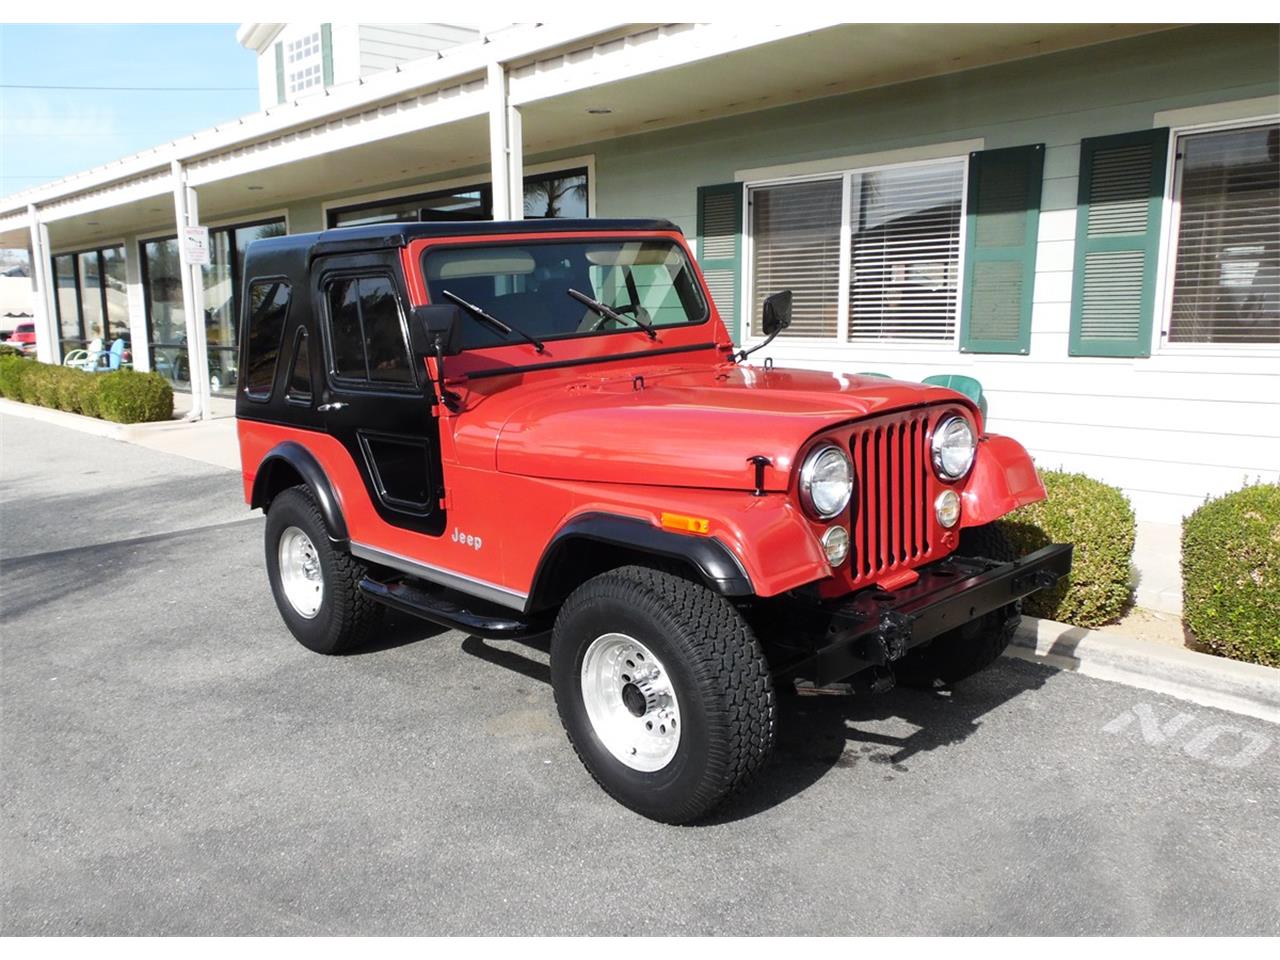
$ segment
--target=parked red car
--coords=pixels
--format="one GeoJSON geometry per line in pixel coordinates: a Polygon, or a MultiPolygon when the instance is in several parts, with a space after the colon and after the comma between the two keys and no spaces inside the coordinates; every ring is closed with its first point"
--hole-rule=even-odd
{"type": "MultiPolygon", "coordinates": [[[[1056,544],[1020,559],[992,521],[1045,495],[1030,458],[1015,440],[985,433],[978,406],[948,388],[755,364],[734,346],[679,229],[663,220],[380,224],[262,240],[248,247],[237,412],[246,501],[266,511],[266,568],[283,620],[302,645],[336,654],[375,637],[387,606],[480,636],[518,638],[551,631],[551,676],[560,717],[582,762],[608,794],[648,817],[682,823],[704,815],[761,768],[773,744],[777,686],[851,681],[864,688],[958,680],[992,662],[1008,644],[1022,597],[1068,574],[1072,547],[1056,544]]],[[[790,323],[790,293],[782,290],[763,303],[763,330],[773,336],[790,323]]]]}
{"type": "Polygon", "coordinates": [[[35,325],[33,321],[24,321],[16,324],[12,333],[6,343],[19,348],[25,353],[33,353],[36,348],[36,338],[35,325]]]}

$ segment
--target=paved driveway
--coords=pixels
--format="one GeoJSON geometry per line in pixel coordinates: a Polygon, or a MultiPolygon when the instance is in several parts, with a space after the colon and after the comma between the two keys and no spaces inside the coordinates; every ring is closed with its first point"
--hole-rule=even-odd
{"type": "Polygon", "coordinates": [[[282,628],[263,576],[260,520],[243,511],[235,473],[15,418],[0,418],[0,635],[0,933],[748,933],[1280,933],[1280,727],[1009,659],[947,695],[897,691],[882,698],[799,700],[785,706],[779,755],[761,783],[711,824],[683,829],[650,824],[609,801],[580,768],[557,725],[543,648],[467,638],[412,622],[395,623],[381,648],[338,659],[307,654],[282,628]]]}

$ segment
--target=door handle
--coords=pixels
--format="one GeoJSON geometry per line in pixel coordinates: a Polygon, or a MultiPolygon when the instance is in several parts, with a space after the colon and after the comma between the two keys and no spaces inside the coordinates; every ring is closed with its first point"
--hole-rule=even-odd
{"type": "Polygon", "coordinates": [[[320,405],[316,408],[320,412],[327,412],[341,410],[349,405],[345,402],[328,402],[320,405]]]}

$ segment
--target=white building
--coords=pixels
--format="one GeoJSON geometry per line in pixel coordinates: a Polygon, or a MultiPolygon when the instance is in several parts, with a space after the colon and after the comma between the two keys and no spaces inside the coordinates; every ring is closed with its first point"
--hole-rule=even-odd
{"type": "Polygon", "coordinates": [[[211,413],[210,395],[234,391],[238,251],[255,236],[382,220],[584,215],[669,217],[698,239],[698,252],[722,313],[742,343],[756,341],[761,297],[786,286],[796,291],[796,325],[770,349],[777,362],[914,379],[946,372],[977,376],[990,399],[989,429],[1018,437],[1044,467],[1075,469],[1125,489],[1140,519],[1138,602],[1176,610],[1179,520],[1207,496],[1280,475],[1280,42],[1274,26],[726,24],[523,25],[475,34],[451,25],[243,24],[240,40],[259,52],[262,112],[0,200],[0,245],[32,248],[42,359],[97,334],[128,336],[136,360],[194,388],[196,408],[211,413]],[[212,227],[213,265],[192,270],[178,262],[177,227],[199,223],[212,227]]]}

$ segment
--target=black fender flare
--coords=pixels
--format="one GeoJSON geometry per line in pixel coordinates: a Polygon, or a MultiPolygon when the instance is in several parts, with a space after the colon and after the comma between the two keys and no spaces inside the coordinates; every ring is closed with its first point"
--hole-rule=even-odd
{"type": "Polygon", "coordinates": [[[261,461],[255,475],[250,507],[266,510],[269,504],[270,479],[276,464],[284,463],[294,470],[309,488],[324,519],[331,542],[345,546],[350,540],[341,508],[328,478],[318,461],[305,447],[295,441],[290,440],[281,442],[271,449],[261,461]]]}
{"type": "Polygon", "coordinates": [[[749,576],[730,548],[715,537],[682,534],[663,529],[641,519],[597,512],[576,516],[557,531],[543,552],[534,576],[526,609],[536,609],[545,604],[547,593],[553,588],[554,568],[558,557],[576,541],[588,541],[626,548],[649,555],[685,561],[695,569],[709,588],[726,597],[749,596],[755,594],[749,576]]]}

